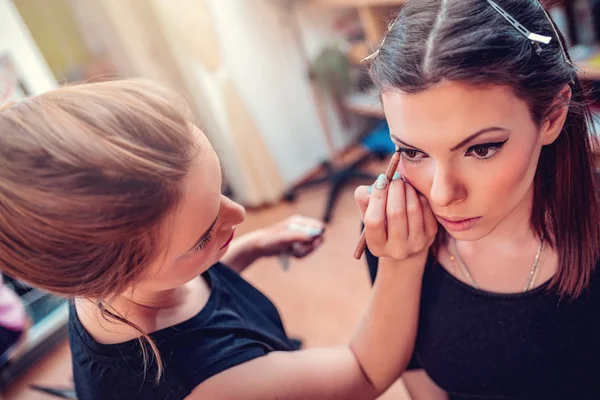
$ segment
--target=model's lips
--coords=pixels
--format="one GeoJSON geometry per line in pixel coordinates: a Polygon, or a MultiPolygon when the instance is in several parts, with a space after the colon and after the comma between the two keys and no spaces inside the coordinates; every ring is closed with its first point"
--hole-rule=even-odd
{"type": "Polygon", "coordinates": [[[475,226],[481,219],[481,217],[470,218],[450,217],[443,217],[436,215],[439,222],[448,230],[456,232],[459,232],[468,230],[475,226]]]}
{"type": "Polygon", "coordinates": [[[229,238],[221,248],[220,250],[224,249],[225,248],[230,244],[233,239],[235,235],[235,228],[232,232],[230,237],[229,238]]]}

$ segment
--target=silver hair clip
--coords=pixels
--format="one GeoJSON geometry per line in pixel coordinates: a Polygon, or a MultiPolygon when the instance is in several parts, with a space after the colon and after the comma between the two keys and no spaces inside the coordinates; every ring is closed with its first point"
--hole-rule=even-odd
{"type": "Polygon", "coordinates": [[[393,21],[388,28],[386,33],[383,38],[382,41],[377,50],[372,53],[361,60],[361,63],[375,59],[379,54],[379,48],[381,48],[384,44],[390,32],[393,28],[396,22],[396,20],[393,21]]]}
{"type": "Polygon", "coordinates": [[[517,21],[509,14],[501,8],[501,7],[491,0],[487,0],[491,7],[501,15],[505,19],[516,29],[528,39],[530,40],[534,47],[537,54],[541,54],[542,48],[538,43],[549,44],[552,39],[551,37],[533,33],[531,32],[517,21]]]}
{"type": "Polygon", "coordinates": [[[376,50],[376,51],[362,59],[361,62],[362,63],[369,61],[377,57],[379,53],[379,50],[376,50]]]}

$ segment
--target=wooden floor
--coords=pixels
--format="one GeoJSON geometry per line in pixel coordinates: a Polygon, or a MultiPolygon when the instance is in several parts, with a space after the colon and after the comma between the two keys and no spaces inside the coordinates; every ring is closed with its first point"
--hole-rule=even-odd
{"type": "MultiPolygon", "coordinates": [[[[293,260],[289,271],[284,273],[276,258],[259,260],[244,276],[271,298],[279,308],[289,335],[303,339],[307,347],[340,345],[348,341],[366,303],[371,288],[365,261],[354,261],[352,254],[360,232],[360,222],[353,198],[354,185],[350,184],[341,194],[332,222],[327,228],[325,244],[313,255],[301,261],[293,260]]],[[[3,398],[13,400],[33,400],[54,399],[26,389],[30,383],[71,386],[70,353],[66,342],[14,384],[5,394],[3,398]]],[[[249,213],[246,222],[237,230],[241,233],[273,223],[293,214],[300,214],[320,218],[322,213],[327,193],[327,187],[320,187],[301,193],[294,204],[281,204],[275,207],[249,213]]],[[[410,399],[399,381],[380,399],[391,400],[406,400],[410,399]]],[[[384,169],[387,161],[371,163],[368,168],[377,173],[384,169]]]]}

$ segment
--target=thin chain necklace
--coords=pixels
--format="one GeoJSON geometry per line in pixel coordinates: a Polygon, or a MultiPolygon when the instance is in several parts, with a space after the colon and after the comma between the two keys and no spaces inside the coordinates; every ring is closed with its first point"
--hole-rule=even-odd
{"type": "MultiPolygon", "coordinates": [[[[533,264],[529,273],[527,282],[523,291],[525,292],[532,289],[534,285],[541,262],[545,253],[545,241],[540,241],[533,264]]],[[[478,286],[470,271],[461,257],[456,244],[456,240],[453,238],[451,239],[453,250],[450,254],[450,260],[459,264],[463,273],[469,281],[474,288],[478,288],[478,286]],[[456,256],[456,257],[451,253],[453,252],[456,256]]]]}

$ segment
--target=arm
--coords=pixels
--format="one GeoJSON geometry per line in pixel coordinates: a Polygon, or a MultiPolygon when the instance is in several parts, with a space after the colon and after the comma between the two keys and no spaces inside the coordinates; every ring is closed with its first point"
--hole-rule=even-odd
{"type": "Polygon", "coordinates": [[[413,353],[418,321],[422,276],[426,260],[427,253],[406,260],[400,261],[389,258],[380,258],[379,276],[376,278],[372,296],[366,310],[362,322],[358,327],[350,346],[370,381],[379,394],[386,390],[402,373],[408,364],[413,353]]]}
{"type": "Polygon", "coordinates": [[[357,191],[357,200],[364,218],[367,241],[372,252],[381,258],[381,264],[368,305],[351,341],[347,346],[324,349],[312,349],[290,353],[275,352],[229,369],[216,375],[199,385],[190,396],[191,400],[204,398],[227,399],[374,399],[386,390],[403,372],[412,354],[417,327],[421,282],[429,247],[433,241],[438,226],[431,212],[424,199],[420,201],[415,190],[407,184],[400,182],[392,184],[388,198],[387,181],[385,185],[378,185],[369,199],[366,187],[357,191]]]}
{"type": "Polygon", "coordinates": [[[374,399],[382,393],[401,375],[412,354],[417,325],[420,288],[425,257],[419,257],[401,262],[390,259],[382,259],[380,272],[376,280],[372,295],[361,322],[349,345],[336,348],[312,349],[293,352],[275,352],[227,370],[199,385],[189,398],[194,399],[210,398],[219,399],[334,399],[374,399]]]}

